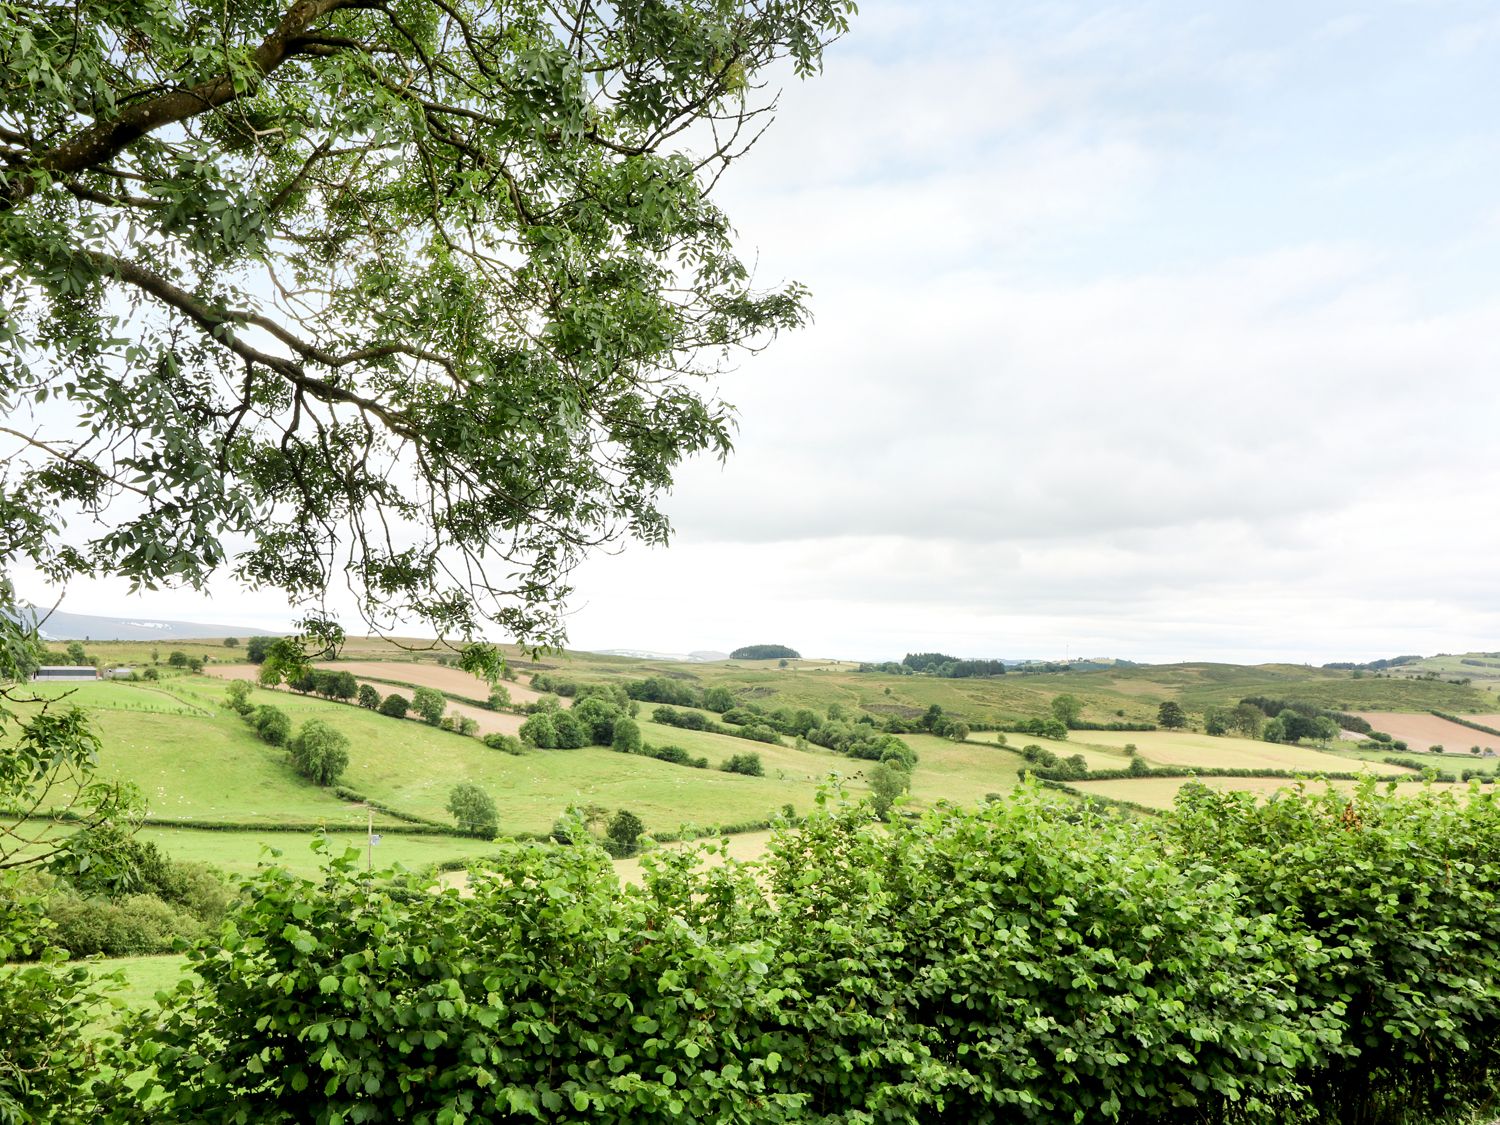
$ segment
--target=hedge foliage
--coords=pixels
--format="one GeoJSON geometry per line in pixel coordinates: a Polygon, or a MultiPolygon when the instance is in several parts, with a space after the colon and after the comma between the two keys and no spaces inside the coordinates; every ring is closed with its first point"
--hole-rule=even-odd
{"type": "Polygon", "coordinates": [[[1373,1125],[1434,1118],[1488,1098],[1500,1049],[1500,805],[1474,786],[1469,799],[1366,782],[1354,793],[1292,792],[1264,802],[1189,785],[1175,810],[1151,820],[1120,817],[1029,786],[972,813],[948,808],[876,828],[867,807],[821,805],[794,833],[778,833],[760,866],[705,861],[705,849],[647,855],[641,887],[622,886],[598,847],[505,846],[466,897],[407,872],[367,879],[351,850],[312,880],[276,868],[261,873],[220,934],[193,955],[195,972],[160,1012],[141,1017],[124,1038],[113,1069],[150,1071],[138,1094],[120,1095],[102,1116],[121,1121],[478,1123],[519,1121],[806,1123],[1334,1122],[1373,1125]]]}

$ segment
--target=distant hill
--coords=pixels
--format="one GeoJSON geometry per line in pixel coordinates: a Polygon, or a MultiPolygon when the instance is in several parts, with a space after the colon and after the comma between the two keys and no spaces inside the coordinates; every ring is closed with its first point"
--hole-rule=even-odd
{"type": "Polygon", "coordinates": [[[636,649],[607,649],[605,650],[590,650],[599,655],[618,656],[646,660],[663,660],[690,663],[709,663],[728,659],[728,654],[709,650],[698,650],[685,654],[675,654],[636,649]]]}
{"type": "Polygon", "coordinates": [[[145,617],[120,618],[69,613],[59,610],[49,613],[32,607],[30,612],[34,621],[46,616],[38,625],[41,638],[50,641],[83,640],[140,640],[239,637],[268,634],[269,630],[219,624],[186,622],[145,617]]]}

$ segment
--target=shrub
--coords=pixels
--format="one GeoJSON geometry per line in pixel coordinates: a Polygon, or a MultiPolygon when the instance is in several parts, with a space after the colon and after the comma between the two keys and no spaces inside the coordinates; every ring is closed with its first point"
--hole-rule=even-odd
{"type": "Polygon", "coordinates": [[[519,757],[524,751],[524,746],[520,739],[508,734],[493,732],[484,736],[482,740],[485,746],[519,757]]]}
{"type": "Polygon", "coordinates": [[[405,697],[397,693],[390,693],[381,703],[379,709],[380,713],[387,716],[398,718],[405,718],[411,707],[410,701],[405,697]]]}
{"type": "Polygon", "coordinates": [[[1247,914],[1272,916],[1290,937],[1318,950],[1319,968],[1298,978],[1304,1011],[1346,1011],[1347,1026],[1322,1048],[1317,1067],[1306,1074],[1320,1120],[1395,1121],[1399,1113],[1441,1117],[1442,1111],[1489,1094],[1500,1053],[1496,1046],[1500,981],[1494,950],[1500,943],[1500,815],[1488,797],[1461,803],[1448,794],[1427,793],[1401,798],[1367,781],[1351,797],[1332,789],[1300,798],[1257,803],[1248,793],[1219,794],[1200,786],[1185,786],[1169,825],[1172,844],[1239,881],[1247,914]]]}
{"type": "Polygon", "coordinates": [[[254,706],[250,701],[252,686],[248,681],[236,680],[231,682],[226,689],[225,697],[227,705],[233,710],[243,716],[254,710],[254,706]]]}
{"type": "Polygon", "coordinates": [[[271,705],[261,705],[255,709],[251,717],[252,725],[261,739],[273,746],[284,746],[290,738],[292,730],[291,722],[286,713],[271,705]]]}
{"type": "Polygon", "coordinates": [[[682,748],[674,745],[655,747],[643,744],[639,752],[642,755],[675,764],[696,768],[707,768],[708,762],[706,757],[694,757],[682,748]]]}
{"type": "Polygon", "coordinates": [[[591,735],[589,727],[570,712],[563,710],[552,715],[551,719],[556,738],[556,747],[562,749],[575,749],[590,745],[591,735]]]}
{"type": "Polygon", "coordinates": [[[343,733],[319,719],[308,719],[302,726],[289,747],[293,765],[297,772],[318,786],[333,785],[349,765],[349,740],[343,733]]]}
{"type": "Polygon", "coordinates": [[[370,684],[366,683],[359,685],[357,693],[357,703],[360,707],[371,710],[379,710],[381,703],[381,697],[379,691],[370,684]]]}
{"type": "Polygon", "coordinates": [[[512,705],[512,701],[509,689],[502,684],[491,688],[487,702],[488,707],[493,710],[506,710],[512,705]]]}
{"type": "Polygon", "coordinates": [[[494,837],[498,829],[498,816],[495,802],[485,791],[472,783],[464,782],[453,787],[446,806],[460,829],[474,836],[494,837]]]}
{"type": "Polygon", "coordinates": [[[471,737],[477,734],[479,725],[477,720],[471,717],[459,715],[455,717],[455,732],[461,735],[471,737]]]}
{"type": "Polygon", "coordinates": [[[725,772],[734,773],[754,777],[764,777],[764,768],[759,753],[750,752],[734,755],[725,761],[720,768],[725,772]]]}
{"type": "Polygon", "coordinates": [[[638,816],[629,810],[621,809],[609,821],[606,830],[606,840],[610,854],[618,858],[633,855],[638,848],[639,837],[644,833],[644,825],[638,816]]]}

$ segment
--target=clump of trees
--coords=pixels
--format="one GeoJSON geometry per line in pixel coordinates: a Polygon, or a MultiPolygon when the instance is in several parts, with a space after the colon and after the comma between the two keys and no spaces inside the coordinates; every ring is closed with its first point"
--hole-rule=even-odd
{"type": "MultiPolygon", "coordinates": [[[[1003,661],[991,659],[963,659],[936,652],[906,654],[898,666],[902,674],[926,674],[946,678],[965,678],[1001,676],[1007,674],[1007,667],[1003,661]]],[[[889,666],[883,665],[861,665],[861,670],[884,671],[889,666]]]]}
{"type": "Polygon", "coordinates": [[[740,647],[734,650],[730,655],[730,659],[743,660],[800,659],[800,653],[796,650],[784,645],[771,644],[760,644],[740,647]]]}

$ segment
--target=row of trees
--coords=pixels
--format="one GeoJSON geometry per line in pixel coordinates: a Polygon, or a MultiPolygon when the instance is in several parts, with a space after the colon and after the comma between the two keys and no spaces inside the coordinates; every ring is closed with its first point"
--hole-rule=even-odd
{"type": "Polygon", "coordinates": [[[335,785],[349,765],[350,742],[346,735],[323,720],[315,718],[305,720],[294,736],[290,718],[280,708],[264,704],[258,706],[251,702],[251,684],[239,680],[230,682],[226,690],[226,702],[249,723],[259,737],[270,745],[287,749],[290,762],[296,772],[314,784],[325,787],[335,785]]]}

